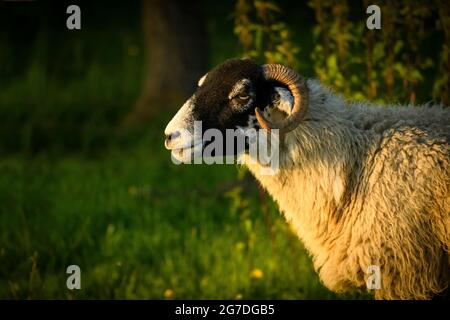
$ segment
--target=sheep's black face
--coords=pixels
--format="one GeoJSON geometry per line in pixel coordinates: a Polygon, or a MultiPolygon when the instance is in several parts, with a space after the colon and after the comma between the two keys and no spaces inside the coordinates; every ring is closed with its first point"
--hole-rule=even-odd
{"type": "Polygon", "coordinates": [[[268,91],[264,89],[265,83],[263,77],[261,67],[250,60],[244,60],[234,59],[229,60],[213,69],[199,82],[199,86],[192,99],[195,105],[193,111],[195,119],[202,120],[204,129],[215,128],[220,130],[229,129],[234,129],[238,126],[247,127],[249,120],[254,113],[255,106],[264,106],[268,103],[267,97],[261,94],[268,91]]]}
{"type": "Polygon", "coordinates": [[[264,80],[262,68],[250,60],[233,59],[225,62],[212,70],[200,79],[198,88],[192,96],[182,107],[167,126],[165,130],[166,140],[165,145],[179,161],[183,161],[186,154],[197,148],[204,148],[206,143],[200,144],[201,139],[198,135],[202,134],[209,129],[216,129],[224,134],[226,129],[249,128],[260,128],[255,118],[255,107],[262,109],[270,105],[272,100],[276,94],[274,84],[264,80]],[[201,121],[201,130],[194,130],[194,124],[198,125],[201,121]]]}

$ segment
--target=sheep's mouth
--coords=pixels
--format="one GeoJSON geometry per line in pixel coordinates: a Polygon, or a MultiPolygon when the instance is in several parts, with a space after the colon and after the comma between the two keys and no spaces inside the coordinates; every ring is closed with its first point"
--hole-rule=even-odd
{"type": "Polygon", "coordinates": [[[183,163],[191,163],[195,158],[202,157],[203,144],[202,142],[194,144],[191,144],[185,147],[176,148],[170,149],[171,151],[172,156],[177,160],[183,163]]]}

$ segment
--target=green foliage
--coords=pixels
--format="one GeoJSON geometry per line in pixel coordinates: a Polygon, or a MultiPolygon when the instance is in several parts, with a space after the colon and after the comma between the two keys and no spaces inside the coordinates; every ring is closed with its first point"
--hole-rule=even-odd
{"type": "MultiPolygon", "coordinates": [[[[312,0],[308,3],[314,10],[318,24],[313,29],[316,45],[312,53],[316,73],[322,81],[332,86],[349,97],[355,99],[362,99],[366,98],[384,101],[408,101],[415,104],[420,87],[430,89],[432,80],[425,77],[426,71],[434,66],[435,52],[422,46],[430,39],[436,37],[435,31],[425,27],[426,20],[437,14],[428,3],[421,1],[380,1],[382,30],[368,30],[365,25],[367,16],[360,15],[351,19],[349,2],[332,0],[322,1],[312,0]]],[[[361,1],[358,5],[359,12],[365,13],[365,8],[370,5],[370,1],[361,1]]],[[[425,94],[422,99],[431,99],[431,94],[425,94]]]]}
{"type": "Polygon", "coordinates": [[[258,0],[238,0],[236,3],[235,16],[235,26],[234,31],[243,47],[244,51],[243,56],[252,58],[261,63],[278,63],[287,64],[296,69],[299,63],[296,55],[299,51],[299,47],[293,44],[291,39],[290,32],[285,23],[279,20],[279,17],[282,12],[279,6],[272,1],[258,0]]]}
{"type": "Polygon", "coordinates": [[[320,80],[332,86],[338,91],[350,96],[361,96],[361,90],[357,87],[361,80],[358,74],[353,74],[351,79],[349,73],[351,67],[356,64],[360,64],[362,60],[360,56],[351,54],[350,49],[356,46],[358,40],[362,34],[362,28],[357,28],[354,23],[347,19],[349,10],[348,5],[346,1],[332,1],[334,0],[320,1],[315,0],[309,2],[309,5],[315,9],[315,15],[317,23],[313,28],[313,35],[317,44],[314,48],[311,57],[314,62],[315,71],[320,80]],[[331,15],[334,19],[329,19],[331,15]]]}
{"type": "Polygon", "coordinates": [[[443,43],[439,57],[439,68],[433,88],[433,97],[436,98],[440,97],[445,105],[450,105],[450,6],[448,1],[442,0],[435,0],[436,7],[439,13],[439,18],[436,24],[437,29],[443,33],[443,43]]]}
{"type": "MultiPolygon", "coordinates": [[[[381,8],[381,30],[367,30],[366,25],[366,9],[372,2],[365,0],[356,2],[345,0],[309,0],[308,5],[313,11],[316,23],[311,26],[311,35],[302,35],[302,39],[311,36],[315,43],[310,53],[315,75],[323,82],[331,86],[337,91],[352,99],[368,99],[385,102],[392,101],[415,103],[419,101],[439,100],[449,105],[450,70],[449,65],[449,1],[435,0],[435,6],[423,1],[381,1],[377,3],[381,8]],[[437,21],[436,28],[430,27],[430,21],[437,21]]],[[[283,63],[296,69],[300,68],[298,61],[299,47],[305,44],[293,42],[287,24],[280,20],[281,7],[271,1],[237,0],[235,14],[235,32],[243,49],[244,55],[255,59],[260,62],[283,63]]]]}

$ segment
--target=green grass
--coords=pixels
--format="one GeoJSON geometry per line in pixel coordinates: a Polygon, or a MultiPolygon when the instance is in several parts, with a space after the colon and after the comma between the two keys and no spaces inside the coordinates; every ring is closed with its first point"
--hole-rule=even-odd
{"type": "Polygon", "coordinates": [[[169,153],[164,150],[156,130],[135,147],[123,149],[112,148],[100,156],[94,158],[78,155],[51,156],[43,154],[33,158],[17,155],[0,159],[0,298],[87,298],[160,299],[171,290],[175,299],[188,298],[265,298],[287,299],[337,298],[322,286],[312,268],[311,261],[300,242],[292,233],[272,202],[268,198],[263,206],[255,183],[245,184],[236,178],[240,169],[234,166],[176,166],[171,163],[169,153]],[[71,291],[66,288],[66,267],[72,264],[80,265],[82,275],[82,289],[71,291]],[[251,272],[259,268],[263,274],[260,279],[251,278],[251,272]]]}

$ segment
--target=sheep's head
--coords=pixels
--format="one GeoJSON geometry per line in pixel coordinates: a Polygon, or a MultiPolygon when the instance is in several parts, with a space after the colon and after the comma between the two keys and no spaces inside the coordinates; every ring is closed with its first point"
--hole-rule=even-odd
{"type": "Polygon", "coordinates": [[[165,132],[166,137],[165,144],[166,148],[172,151],[173,156],[181,161],[187,153],[192,152],[197,148],[204,148],[205,146],[200,137],[196,137],[194,133],[194,121],[201,121],[203,131],[214,128],[224,133],[226,129],[246,128],[262,128],[266,130],[279,129],[280,134],[285,134],[296,128],[305,115],[308,105],[308,91],[305,80],[292,70],[281,65],[271,64],[260,66],[247,59],[231,59],[214,68],[199,80],[198,87],[195,93],[186,102],[166,127],[165,132]],[[274,106],[286,114],[281,120],[277,121],[269,115],[274,106]]]}

